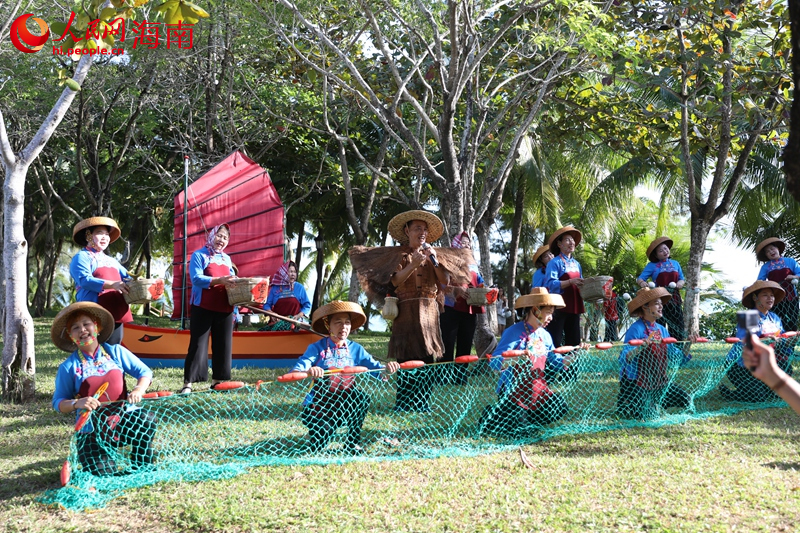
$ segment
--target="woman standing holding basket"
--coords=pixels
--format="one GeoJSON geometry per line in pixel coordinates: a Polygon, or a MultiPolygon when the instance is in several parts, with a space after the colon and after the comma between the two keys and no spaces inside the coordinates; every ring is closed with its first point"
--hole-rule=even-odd
{"type": "Polygon", "coordinates": [[[104,253],[108,246],[119,238],[121,234],[119,227],[113,219],[106,217],[91,217],[81,221],[73,227],[73,239],[81,248],[70,263],[70,274],[76,285],[76,302],[95,302],[111,313],[115,323],[115,328],[106,341],[109,344],[120,344],[123,337],[123,323],[132,322],[133,318],[124,296],[129,291],[123,280],[128,278],[128,272],[116,259],[104,253]]]}
{"type": "Polygon", "coordinates": [[[573,254],[582,237],[582,233],[570,225],[561,228],[552,234],[548,242],[550,250],[554,257],[547,265],[544,283],[550,294],[559,294],[563,297],[565,304],[564,309],[556,309],[551,322],[546,328],[551,335],[555,347],[566,345],[578,346],[581,342],[580,315],[586,311],[579,290],[583,283],[581,265],[574,259],[573,254]]]}
{"type": "Polygon", "coordinates": [[[233,324],[233,306],[229,304],[226,288],[236,286],[235,275],[230,257],[223,252],[230,239],[230,230],[228,224],[221,224],[211,230],[205,246],[192,254],[189,269],[192,285],[190,333],[190,342],[184,366],[184,384],[180,392],[185,393],[191,392],[193,383],[208,380],[208,353],[209,333],[211,336],[212,366],[212,390],[219,382],[230,380],[231,374],[233,324]]]}

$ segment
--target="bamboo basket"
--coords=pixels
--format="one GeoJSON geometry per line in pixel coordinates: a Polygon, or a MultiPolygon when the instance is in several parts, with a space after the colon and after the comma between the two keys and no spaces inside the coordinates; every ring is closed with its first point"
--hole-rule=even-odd
{"type": "Polygon", "coordinates": [[[595,276],[593,277],[585,278],[583,285],[579,289],[582,299],[588,302],[596,302],[602,300],[611,298],[611,291],[613,283],[613,277],[607,276],[595,276]]]}
{"type": "Polygon", "coordinates": [[[259,277],[257,278],[235,278],[236,283],[234,287],[226,287],[228,299],[230,305],[242,305],[255,303],[262,304],[266,301],[269,289],[269,277],[259,277]]]}
{"type": "Polygon", "coordinates": [[[397,306],[398,298],[394,297],[387,296],[383,307],[381,311],[382,317],[386,320],[394,320],[398,316],[399,312],[398,305],[397,306]]]}
{"type": "Polygon", "coordinates": [[[471,306],[483,306],[490,305],[496,302],[498,292],[498,288],[488,288],[481,287],[477,288],[467,288],[467,295],[466,303],[471,306]]]}
{"type": "Polygon", "coordinates": [[[159,300],[163,296],[164,290],[164,283],[163,279],[151,279],[147,278],[128,281],[126,285],[129,291],[124,297],[125,301],[129,304],[141,304],[159,300]]]}

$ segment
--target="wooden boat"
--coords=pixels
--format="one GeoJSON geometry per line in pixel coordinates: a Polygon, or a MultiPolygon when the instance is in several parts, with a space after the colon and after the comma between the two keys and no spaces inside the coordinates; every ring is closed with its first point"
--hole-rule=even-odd
{"type": "MultiPolygon", "coordinates": [[[[263,332],[257,331],[233,332],[232,367],[237,368],[249,366],[272,368],[291,367],[300,355],[302,355],[310,344],[320,339],[317,334],[302,330],[298,331],[263,332]]],[[[190,336],[189,330],[181,330],[166,328],[160,328],[130,323],[125,325],[123,345],[138,356],[144,363],[151,367],[183,367],[188,348],[190,336]]]]}
{"type": "MultiPolygon", "coordinates": [[[[232,235],[236,236],[226,251],[238,268],[240,277],[260,277],[275,272],[282,263],[285,251],[284,208],[267,171],[241,152],[236,151],[188,185],[188,165],[184,189],[174,197],[173,320],[188,318],[191,283],[184,269],[190,252],[204,246],[208,228],[224,223],[228,224],[232,235]]],[[[317,334],[300,330],[273,332],[233,332],[232,367],[254,366],[275,368],[290,367],[309,345],[320,338],[317,334]]],[[[136,324],[125,324],[123,344],[149,366],[183,367],[190,338],[189,330],[150,327],[136,324]]]]}

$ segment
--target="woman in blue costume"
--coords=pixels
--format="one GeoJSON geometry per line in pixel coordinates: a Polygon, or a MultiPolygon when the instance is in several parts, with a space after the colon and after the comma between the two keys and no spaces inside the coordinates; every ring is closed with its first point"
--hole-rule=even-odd
{"type": "MultiPolygon", "coordinates": [[[[307,319],[311,309],[311,304],[304,286],[297,282],[298,273],[296,264],[291,260],[282,265],[271,279],[271,285],[267,299],[263,307],[266,311],[271,311],[279,315],[299,321],[307,319]]],[[[271,322],[260,330],[265,331],[277,331],[293,329],[292,325],[288,322],[273,318],[271,322]]]]}
{"type": "Polygon", "coordinates": [[[532,261],[536,269],[533,275],[531,287],[544,287],[546,279],[545,278],[546,270],[548,263],[552,260],[554,256],[549,246],[545,244],[537,249],[533,257],[532,261]]]}
{"type": "Polygon", "coordinates": [[[128,279],[128,272],[117,260],[105,253],[108,246],[119,238],[121,233],[117,224],[113,219],[106,217],[92,217],[81,221],[73,227],[73,239],[81,248],[70,263],[70,274],[76,285],[76,302],[96,302],[110,312],[115,322],[114,331],[110,333],[107,342],[111,344],[120,344],[123,338],[123,324],[134,321],[128,305],[123,296],[129,292],[124,280],[128,279]]]}
{"type": "Polygon", "coordinates": [[[626,344],[622,349],[620,355],[620,385],[617,407],[618,412],[623,418],[636,419],[645,418],[655,414],[654,410],[659,406],[665,408],[677,407],[684,409],[690,405],[691,399],[686,391],[671,381],[676,367],[685,364],[690,358],[688,351],[690,343],[685,343],[683,351],[677,344],[666,344],[661,341],[669,336],[665,327],[657,322],[663,315],[663,307],[672,297],[665,288],[642,288],[628,304],[629,315],[639,317],[628,329],[624,340],[626,344]],[[644,340],[643,344],[636,346],[629,344],[634,339],[644,340]]]}
{"type": "MultiPolygon", "coordinates": [[[[778,337],[785,332],[781,318],[771,310],[784,299],[785,295],[783,288],[777,282],[760,280],[744,290],[742,300],[744,307],[757,310],[759,314],[759,322],[755,334],[762,338],[778,337]]],[[[727,376],[735,388],[731,389],[723,385],[720,386],[720,392],[725,400],[751,402],[776,401],[777,397],[769,388],[751,374],[744,366],[742,355],[742,344],[740,341],[729,352],[727,358],[728,362],[736,362],[728,369],[727,376]]],[[[778,366],[790,376],[792,372],[790,357],[793,351],[794,340],[784,339],[779,341],[773,346],[778,366]]],[[[744,339],[749,333],[741,328],[737,328],[737,338],[744,339]]]]}
{"type": "Polygon", "coordinates": [[[554,258],[547,264],[544,283],[550,294],[559,294],[564,298],[565,308],[556,310],[550,323],[546,328],[552,337],[554,345],[558,347],[565,345],[578,346],[581,342],[580,317],[585,311],[583,300],[578,289],[583,285],[581,265],[573,257],[574,252],[582,237],[581,232],[571,226],[565,226],[553,233],[548,241],[548,245],[554,258]]]}
{"type": "Polygon", "coordinates": [[[773,281],[779,284],[785,293],[785,297],[775,304],[774,313],[780,317],[784,328],[788,331],[796,331],[798,326],[798,305],[797,294],[793,282],[800,277],[800,266],[793,258],[783,257],[786,245],[782,240],[773,237],[764,240],[756,247],[756,255],[758,260],[764,262],[756,279],[773,281]]]}
{"type": "Polygon", "coordinates": [[[58,367],[52,404],[55,410],[62,413],[74,413],[77,418],[84,411],[97,411],[81,429],[77,437],[77,456],[82,469],[96,476],[120,475],[147,468],[153,461],[152,441],[156,428],[155,415],[134,405],[141,400],[152,380],[152,371],[140,360],[124,347],[106,342],[114,328],[113,316],[102,307],[92,302],[77,302],[62,310],[55,318],[51,327],[51,338],[55,346],[72,354],[58,367]],[[136,386],[129,392],[123,375],[128,375],[137,380],[136,386]],[[127,448],[130,452],[126,462],[118,462],[124,454],[116,451],[127,448]],[[100,397],[95,398],[96,391],[106,383],[106,390],[100,397]],[[121,402],[103,406],[107,402],[121,402]]]}
{"type": "MultiPolygon", "coordinates": [[[[361,454],[361,430],[370,402],[369,397],[356,386],[356,376],[346,376],[336,373],[325,376],[325,372],[350,366],[361,366],[375,370],[385,368],[359,344],[348,339],[350,332],[362,326],[367,321],[361,306],[354,302],[334,301],[315,310],[312,322],[313,330],[321,332],[329,332],[328,336],[310,345],[291,370],[307,373],[316,381],[303,402],[302,422],[309,428],[308,450],[316,453],[326,447],[339,427],[346,426],[348,430],[345,446],[346,453],[361,454]]],[[[390,374],[399,370],[399,364],[393,361],[386,364],[386,371],[390,374]]],[[[372,377],[380,377],[375,372],[372,377]]]]}
{"type": "Polygon", "coordinates": [[[534,434],[544,426],[562,418],[569,408],[563,397],[549,388],[544,372],[546,363],[558,370],[563,370],[567,365],[564,356],[555,353],[551,337],[545,327],[550,321],[555,310],[565,306],[561,295],[550,295],[546,288],[536,287],[530,293],[515,300],[515,308],[523,310],[524,320],[516,323],[505,330],[491,358],[490,365],[494,370],[502,370],[503,352],[522,350],[527,352],[501,373],[497,387],[498,401],[495,405],[486,407],[479,423],[480,431],[485,434],[514,438],[525,438],[534,434]]]}
{"type": "Polygon", "coordinates": [[[664,318],[660,319],[659,323],[668,327],[671,336],[680,341],[685,340],[685,333],[684,316],[680,291],[686,282],[680,264],[676,261],[669,258],[673,241],[667,237],[659,237],[651,242],[647,250],[647,256],[650,261],[636,281],[643,288],[648,286],[648,279],[652,279],[656,287],[667,288],[672,295],[671,299],[664,305],[663,314],[664,318]]]}
{"type": "Polygon", "coordinates": [[[212,364],[212,389],[220,382],[231,380],[232,349],[234,321],[233,315],[234,309],[229,303],[227,295],[227,286],[235,286],[235,274],[230,257],[223,251],[227,246],[230,239],[230,230],[228,224],[220,224],[210,231],[205,246],[192,254],[189,269],[192,284],[190,334],[190,341],[184,366],[184,383],[181,393],[191,392],[193,383],[208,381],[208,356],[209,334],[211,338],[212,364]]]}

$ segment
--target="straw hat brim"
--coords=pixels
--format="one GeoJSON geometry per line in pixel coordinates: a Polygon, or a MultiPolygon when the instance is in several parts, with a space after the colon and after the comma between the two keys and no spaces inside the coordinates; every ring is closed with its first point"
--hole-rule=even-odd
{"type": "Polygon", "coordinates": [[[388,225],[388,230],[393,239],[402,244],[408,244],[409,240],[404,231],[405,226],[409,221],[416,220],[421,220],[427,223],[428,227],[428,235],[426,241],[430,243],[437,241],[444,234],[444,227],[442,221],[435,215],[429,212],[421,210],[411,210],[397,215],[391,219],[388,225]]]}
{"type": "Polygon", "coordinates": [[[786,243],[782,240],[776,237],[772,237],[764,240],[756,246],[756,255],[758,260],[764,262],[768,261],[764,249],[767,245],[774,244],[778,249],[782,256],[786,247],[786,243]]]}
{"type": "Polygon", "coordinates": [[[576,246],[582,241],[582,233],[572,226],[567,226],[559,229],[551,235],[548,241],[548,246],[552,254],[555,256],[559,254],[560,250],[557,244],[558,239],[563,235],[568,234],[572,234],[576,246]]]}
{"type": "Polygon", "coordinates": [[[666,244],[669,249],[671,249],[674,243],[673,240],[668,237],[662,236],[652,241],[647,250],[646,254],[648,258],[651,262],[658,262],[658,258],[655,254],[656,249],[662,244],[666,244]]]}
{"type": "Polygon", "coordinates": [[[116,222],[112,219],[108,217],[92,217],[83,220],[76,224],[73,229],[73,239],[79,246],[83,247],[87,245],[85,234],[86,229],[98,226],[107,226],[109,229],[110,243],[114,242],[120,237],[121,232],[116,222]]]}
{"type": "Polygon", "coordinates": [[[329,332],[328,328],[325,324],[324,318],[339,313],[350,313],[352,331],[355,330],[366,324],[366,317],[360,305],[356,303],[336,300],[329,303],[319,308],[313,313],[312,320],[312,327],[315,331],[322,332],[329,332]]]}
{"type": "Polygon", "coordinates": [[[544,245],[540,247],[539,247],[536,252],[533,256],[533,264],[535,268],[537,264],[537,263],[542,256],[547,252],[550,251],[550,247],[548,245],[544,245]]]}
{"type": "Polygon", "coordinates": [[[672,297],[672,296],[664,287],[657,287],[652,289],[648,288],[644,288],[638,291],[636,295],[627,305],[630,316],[637,316],[640,314],[642,306],[650,302],[660,298],[665,305],[672,297]]]}
{"type": "Polygon", "coordinates": [[[519,297],[514,301],[514,309],[522,309],[530,307],[535,307],[540,308],[546,306],[553,306],[559,309],[565,307],[565,303],[562,296],[559,294],[528,294],[519,297]]]}
{"type": "Polygon", "coordinates": [[[77,346],[70,337],[66,329],[72,317],[79,313],[88,315],[94,318],[98,323],[100,327],[98,334],[98,343],[105,343],[114,330],[115,326],[114,320],[110,312],[94,302],[76,302],[61,310],[54,319],[51,328],[51,339],[55,346],[64,351],[68,352],[72,352],[76,350],[77,346]]]}
{"type": "Polygon", "coordinates": [[[775,297],[774,305],[776,305],[785,298],[785,291],[777,282],[766,280],[760,280],[744,290],[742,298],[742,302],[743,306],[749,309],[755,309],[755,294],[764,289],[771,289],[775,297]]]}

